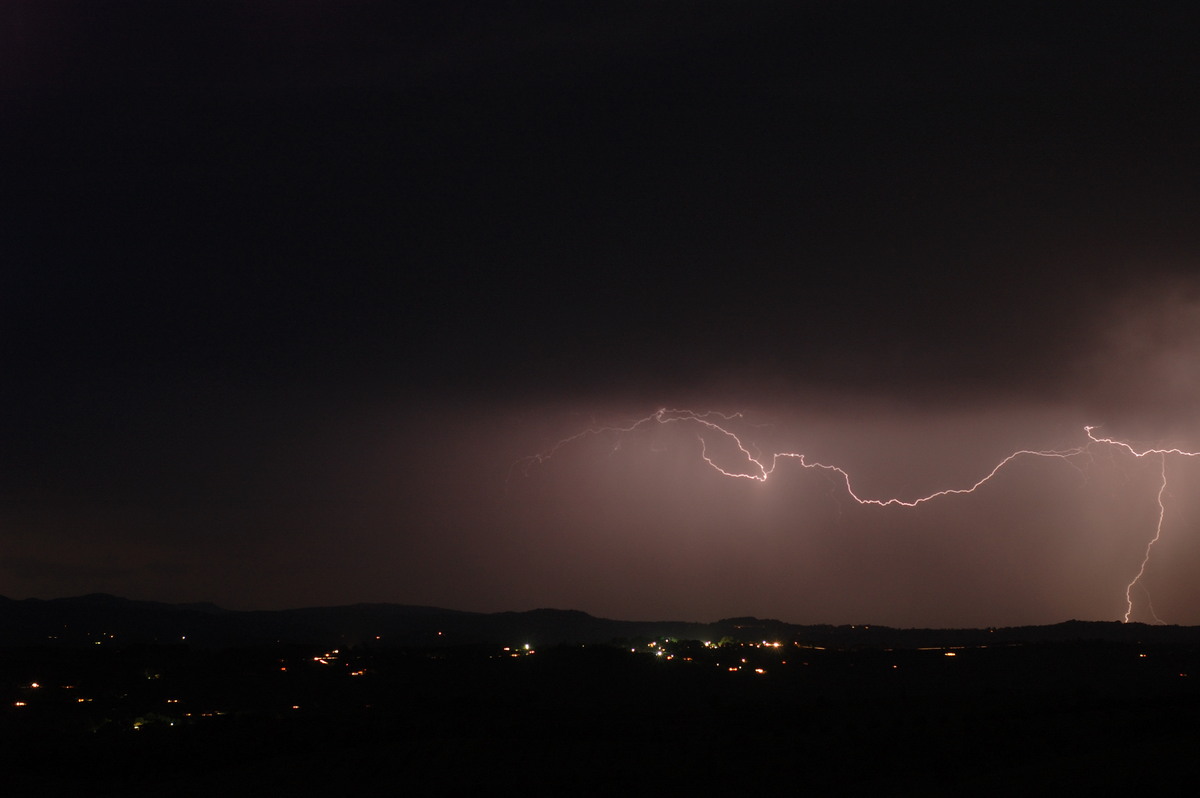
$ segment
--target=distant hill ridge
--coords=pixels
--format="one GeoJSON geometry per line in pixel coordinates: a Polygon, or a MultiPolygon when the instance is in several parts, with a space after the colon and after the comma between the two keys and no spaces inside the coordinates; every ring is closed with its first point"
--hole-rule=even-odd
{"type": "Polygon", "coordinates": [[[737,617],[710,623],[674,621],[623,621],[595,617],[581,611],[544,608],[520,612],[479,613],[413,605],[371,603],[268,611],[232,611],[207,602],[179,604],[135,600],[100,593],[68,598],[15,600],[0,596],[0,647],[171,644],[218,648],[279,643],[324,645],[439,646],[487,644],[547,646],[561,644],[594,644],[662,638],[747,641],[776,640],[831,647],[908,648],[1083,641],[1161,643],[1200,642],[1200,627],[1152,626],[1137,623],[1070,621],[1052,625],[982,629],[902,629],[873,625],[795,625],[772,619],[737,617]]]}

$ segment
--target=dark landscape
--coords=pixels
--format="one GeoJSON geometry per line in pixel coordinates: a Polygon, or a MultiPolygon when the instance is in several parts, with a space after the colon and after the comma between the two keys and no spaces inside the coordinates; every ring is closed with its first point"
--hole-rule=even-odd
{"type": "Polygon", "coordinates": [[[5,780],[22,795],[95,794],[205,795],[225,789],[270,794],[448,794],[517,788],[524,794],[719,794],[768,789],[829,794],[1005,794],[1164,788],[1191,774],[1200,731],[1200,628],[1076,622],[1041,627],[947,630],[801,626],[750,617],[710,623],[624,622],[559,610],[484,614],[395,605],[365,605],[270,612],[232,612],[209,605],[172,605],[95,595],[71,599],[0,601],[2,742],[12,764],[5,780]]]}

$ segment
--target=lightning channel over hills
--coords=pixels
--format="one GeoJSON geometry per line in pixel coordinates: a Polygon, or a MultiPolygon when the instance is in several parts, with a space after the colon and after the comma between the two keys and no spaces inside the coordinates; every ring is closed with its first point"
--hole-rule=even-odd
{"type": "Polygon", "coordinates": [[[1159,477],[1156,498],[1158,514],[1138,567],[1124,589],[1125,605],[1122,621],[1129,622],[1133,614],[1135,589],[1145,591],[1149,613],[1157,623],[1165,623],[1155,612],[1144,582],[1154,547],[1162,538],[1166,513],[1165,496],[1168,485],[1167,460],[1172,457],[1200,458],[1200,452],[1174,447],[1140,449],[1125,441],[1098,435],[1094,425],[1083,426],[1084,440],[1077,446],[1059,449],[1020,449],[1010,452],[983,474],[969,475],[960,483],[915,496],[869,496],[856,487],[850,472],[841,466],[812,459],[799,451],[758,452],[756,443],[735,429],[735,424],[747,422],[742,412],[697,411],[664,407],[624,425],[593,425],[560,440],[541,452],[522,458],[513,464],[510,474],[528,475],[531,469],[547,463],[563,450],[588,438],[610,437],[618,449],[624,437],[658,426],[684,426],[693,428],[699,443],[699,456],[708,467],[724,478],[766,483],[786,464],[824,473],[843,486],[847,497],[857,504],[888,508],[911,509],[930,502],[974,493],[982,489],[1001,472],[1033,459],[1059,460],[1081,471],[1078,460],[1090,458],[1102,449],[1137,459],[1158,459],[1159,477]],[[712,453],[719,443],[725,443],[727,452],[737,452],[730,458],[712,453]]]}

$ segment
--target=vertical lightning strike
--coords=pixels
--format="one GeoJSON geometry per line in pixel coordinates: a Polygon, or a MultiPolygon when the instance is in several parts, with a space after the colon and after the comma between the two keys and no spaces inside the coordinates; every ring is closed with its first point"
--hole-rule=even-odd
{"type": "MultiPolygon", "coordinates": [[[[1161,463],[1161,479],[1157,498],[1159,514],[1154,536],[1147,544],[1141,564],[1137,573],[1126,589],[1126,610],[1123,621],[1129,622],[1133,609],[1132,592],[1134,587],[1138,586],[1145,574],[1154,545],[1160,540],[1165,516],[1165,507],[1163,497],[1167,487],[1166,456],[1170,454],[1185,457],[1200,457],[1200,452],[1187,451],[1177,448],[1166,448],[1160,449],[1152,448],[1139,451],[1127,443],[1109,438],[1098,438],[1093,434],[1094,426],[1087,426],[1084,431],[1092,442],[1106,444],[1122,449],[1137,458],[1141,458],[1154,454],[1159,455],[1161,463]]],[[[1147,596],[1147,602],[1151,616],[1158,622],[1163,623],[1155,612],[1149,596],[1149,592],[1144,585],[1140,585],[1147,596]]]]}
{"type": "MultiPolygon", "coordinates": [[[[1165,516],[1165,508],[1163,496],[1167,486],[1166,463],[1166,454],[1160,454],[1161,476],[1160,486],[1157,495],[1157,500],[1159,511],[1155,534],[1147,544],[1140,567],[1136,575],[1126,587],[1126,610],[1123,620],[1128,623],[1132,614],[1133,608],[1132,592],[1142,579],[1144,575],[1150,559],[1152,549],[1161,537],[1163,524],[1165,516]]],[[[1154,611],[1153,606],[1150,602],[1149,593],[1143,584],[1142,588],[1146,593],[1151,616],[1159,623],[1163,623],[1154,611]]]]}
{"type": "MultiPolygon", "coordinates": [[[[593,426],[559,441],[545,451],[520,459],[510,468],[509,479],[517,468],[526,476],[530,468],[548,461],[563,448],[584,438],[612,434],[617,436],[619,446],[620,437],[649,425],[688,424],[696,426],[703,461],[722,476],[766,483],[782,460],[796,460],[801,467],[836,474],[851,499],[859,505],[912,508],[939,498],[973,493],[991,480],[1009,464],[1020,458],[1057,458],[1076,467],[1072,459],[1090,452],[1092,446],[1103,445],[1122,450],[1136,458],[1158,455],[1161,463],[1161,481],[1157,496],[1159,514],[1154,536],[1148,543],[1138,572],[1126,588],[1126,610],[1123,620],[1128,623],[1132,615],[1134,587],[1147,588],[1141,583],[1147,569],[1153,547],[1161,538],[1165,515],[1164,495],[1167,487],[1166,456],[1200,457],[1200,453],[1174,448],[1151,448],[1139,451],[1127,442],[1094,435],[1095,426],[1084,426],[1087,442],[1080,446],[1058,450],[1017,450],[1001,459],[989,472],[967,486],[946,488],[915,498],[871,498],[860,495],[854,488],[849,472],[839,466],[808,460],[805,454],[798,452],[775,452],[768,456],[754,454],[738,434],[723,424],[744,419],[741,413],[726,414],[715,411],[700,413],[685,409],[662,408],[626,426],[593,426]],[[719,464],[709,452],[709,441],[707,435],[728,441],[739,452],[740,466],[726,467],[719,464]]],[[[1155,613],[1147,592],[1147,602],[1156,621],[1162,622],[1155,613]]]]}

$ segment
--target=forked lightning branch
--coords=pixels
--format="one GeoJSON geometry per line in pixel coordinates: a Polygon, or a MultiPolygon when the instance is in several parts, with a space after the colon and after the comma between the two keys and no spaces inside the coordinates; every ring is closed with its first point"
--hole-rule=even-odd
{"type": "MultiPolygon", "coordinates": [[[[1128,623],[1132,615],[1134,590],[1142,585],[1154,546],[1161,539],[1165,515],[1164,497],[1168,479],[1167,462],[1170,457],[1199,457],[1200,453],[1176,448],[1137,448],[1126,442],[1096,435],[1096,426],[1084,426],[1085,439],[1079,446],[1065,449],[1017,450],[1002,458],[988,471],[968,481],[914,498],[866,496],[856,488],[850,473],[839,466],[810,459],[802,452],[782,451],[765,455],[752,452],[752,446],[731,427],[743,418],[742,413],[700,412],[684,409],[660,408],[653,413],[623,426],[592,426],[559,441],[545,451],[522,458],[512,467],[525,475],[533,467],[547,462],[565,448],[586,438],[601,436],[624,436],[658,425],[684,425],[694,427],[700,443],[700,457],[714,472],[731,479],[767,482],[784,462],[831,475],[843,485],[849,498],[857,504],[910,509],[946,497],[973,493],[981,489],[999,473],[1021,461],[1036,458],[1050,458],[1070,462],[1079,457],[1089,455],[1097,447],[1109,447],[1134,458],[1156,458],[1160,465],[1160,480],[1157,495],[1158,515],[1153,534],[1148,540],[1139,566],[1125,588],[1126,609],[1122,620],[1128,623]],[[730,462],[721,462],[711,453],[715,440],[730,444],[738,455],[730,462]]],[[[1151,605],[1150,614],[1161,624],[1151,605]]]]}

